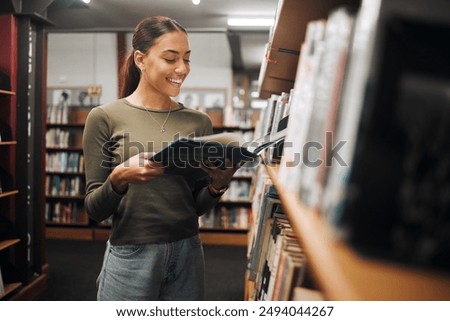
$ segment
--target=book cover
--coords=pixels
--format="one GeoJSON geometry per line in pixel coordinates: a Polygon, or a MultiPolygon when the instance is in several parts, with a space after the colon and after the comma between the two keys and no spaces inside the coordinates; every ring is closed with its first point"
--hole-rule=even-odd
{"type": "Polygon", "coordinates": [[[370,65],[367,61],[372,61],[377,24],[379,16],[380,4],[378,0],[372,3],[364,2],[355,19],[353,34],[349,50],[349,57],[347,69],[342,91],[340,105],[337,112],[336,119],[335,141],[345,141],[346,143],[340,150],[340,157],[345,160],[345,165],[334,164],[328,170],[326,177],[326,184],[323,189],[322,202],[321,208],[324,215],[336,235],[343,237],[346,233],[344,226],[340,224],[341,220],[343,204],[346,189],[348,185],[348,177],[353,161],[353,156],[360,119],[366,93],[369,88],[367,84],[369,75],[370,65]]]}
{"type": "Polygon", "coordinates": [[[331,12],[326,23],[324,43],[324,50],[320,61],[318,74],[313,87],[315,92],[312,104],[313,111],[311,115],[305,142],[315,144],[314,147],[306,149],[307,155],[304,155],[306,161],[302,162],[300,189],[300,198],[306,205],[319,208],[322,192],[325,172],[330,165],[330,160],[326,158],[331,156],[334,143],[332,137],[334,121],[327,125],[327,122],[332,120],[340,100],[341,84],[343,80],[353,22],[353,12],[346,7],[341,7],[331,12]]]}
{"type": "Polygon", "coordinates": [[[255,235],[254,244],[252,244],[252,247],[249,264],[249,280],[256,280],[257,278],[260,265],[261,256],[265,254],[263,251],[264,246],[266,243],[264,237],[268,232],[270,235],[270,229],[268,229],[271,223],[271,219],[277,206],[280,202],[277,195],[266,193],[263,197],[262,203],[261,204],[260,213],[256,227],[255,235]],[[265,233],[266,229],[269,231],[265,233]]]}
{"type": "Polygon", "coordinates": [[[326,24],[325,20],[315,20],[308,23],[304,42],[301,47],[300,58],[297,67],[295,82],[290,103],[291,105],[283,151],[283,156],[281,160],[278,176],[284,187],[292,191],[296,192],[300,189],[301,169],[301,164],[303,160],[303,150],[305,143],[312,111],[312,103],[314,96],[313,86],[318,72],[318,67],[323,49],[323,40],[326,24]]]}

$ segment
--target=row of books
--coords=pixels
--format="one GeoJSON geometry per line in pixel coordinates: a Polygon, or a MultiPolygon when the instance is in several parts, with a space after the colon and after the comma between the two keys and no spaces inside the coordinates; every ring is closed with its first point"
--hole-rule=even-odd
{"type": "Polygon", "coordinates": [[[249,193],[251,182],[248,180],[244,180],[241,179],[237,180],[232,180],[230,183],[228,190],[222,195],[221,200],[224,201],[249,201],[249,193]]]}
{"type": "Polygon", "coordinates": [[[261,257],[258,267],[262,270],[258,271],[253,294],[253,300],[278,301],[282,301],[293,300],[294,293],[294,289],[303,285],[307,262],[305,254],[296,237],[286,216],[278,204],[273,214],[266,223],[266,228],[262,237],[263,245],[266,249],[261,257]]]}
{"type": "Polygon", "coordinates": [[[60,97],[59,101],[55,104],[48,104],[47,109],[47,123],[54,124],[68,124],[69,122],[69,109],[68,94],[64,92],[63,92],[60,97]]]}
{"type": "Polygon", "coordinates": [[[84,173],[84,156],[77,152],[66,152],[60,151],[62,152],[46,152],[46,164],[45,168],[46,172],[65,173],[84,173]]]}
{"type": "Polygon", "coordinates": [[[211,210],[203,215],[199,219],[199,228],[214,228],[237,229],[247,229],[249,226],[250,212],[251,212],[250,208],[246,207],[236,207],[220,206],[211,210]]]}
{"type": "MultiPolygon", "coordinates": [[[[291,110],[279,176],[281,181],[285,183],[286,188],[298,192],[302,201],[309,206],[321,208],[324,187],[327,180],[327,172],[331,168],[343,167],[333,162],[332,155],[333,134],[336,130],[336,120],[344,79],[354,20],[354,13],[344,6],[333,11],[327,20],[321,20],[311,21],[308,25],[305,38],[300,55],[295,84],[291,97],[291,104],[296,107],[291,110]]],[[[354,140],[350,139],[345,141],[348,149],[354,140]]],[[[350,155],[342,159],[347,165],[350,161],[350,155]]],[[[357,118],[358,114],[350,114],[345,117],[357,118]]]]}
{"type": "Polygon", "coordinates": [[[83,196],[85,193],[85,189],[84,178],[80,176],[72,177],[63,176],[59,175],[46,175],[45,186],[45,192],[47,196],[83,196]]]}
{"type": "Polygon", "coordinates": [[[80,224],[84,225],[88,224],[89,220],[86,212],[81,202],[77,201],[59,201],[57,202],[46,202],[45,209],[45,219],[47,223],[70,224],[80,224]]]}
{"type": "Polygon", "coordinates": [[[261,121],[259,131],[260,138],[272,134],[274,134],[282,129],[279,128],[281,120],[289,115],[290,109],[290,103],[291,92],[282,92],[280,95],[274,94],[271,95],[270,99],[267,100],[267,106],[264,110],[261,117],[261,121]]]}
{"type": "Polygon", "coordinates": [[[266,101],[266,106],[262,111],[256,124],[254,136],[259,138],[253,141],[257,141],[262,142],[262,144],[270,143],[261,154],[264,158],[266,164],[275,164],[280,162],[281,157],[284,144],[284,138],[286,134],[286,128],[289,120],[289,116],[291,105],[291,100],[292,90],[288,93],[283,91],[280,95],[274,94],[266,101]]]}
{"type": "Polygon", "coordinates": [[[261,169],[258,173],[255,183],[252,208],[253,208],[253,223],[250,232],[250,243],[248,251],[248,279],[254,282],[253,293],[249,299],[256,300],[294,300],[295,289],[302,286],[307,262],[306,257],[283,209],[278,194],[266,173],[261,169]]]}
{"type": "Polygon", "coordinates": [[[59,128],[51,128],[46,131],[46,148],[65,148],[73,146],[76,146],[81,148],[82,144],[82,132],[79,130],[67,130],[59,128]]]}

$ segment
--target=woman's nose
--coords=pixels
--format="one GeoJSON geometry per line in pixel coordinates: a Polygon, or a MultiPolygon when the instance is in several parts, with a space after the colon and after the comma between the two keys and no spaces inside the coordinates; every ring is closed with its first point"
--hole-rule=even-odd
{"type": "Polygon", "coordinates": [[[185,63],[184,61],[180,63],[176,66],[175,71],[178,74],[185,74],[189,72],[189,68],[185,63]]]}

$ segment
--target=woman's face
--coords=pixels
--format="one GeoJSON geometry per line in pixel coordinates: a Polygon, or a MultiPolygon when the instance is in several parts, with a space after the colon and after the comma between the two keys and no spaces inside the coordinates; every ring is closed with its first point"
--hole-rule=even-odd
{"type": "Polygon", "coordinates": [[[148,51],[147,54],[142,54],[137,60],[138,65],[142,72],[141,81],[145,82],[145,86],[150,90],[154,90],[160,93],[173,97],[178,95],[180,91],[180,87],[190,71],[190,49],[187,35],[181,31],[174,31],[159,37],[148,51]]]}

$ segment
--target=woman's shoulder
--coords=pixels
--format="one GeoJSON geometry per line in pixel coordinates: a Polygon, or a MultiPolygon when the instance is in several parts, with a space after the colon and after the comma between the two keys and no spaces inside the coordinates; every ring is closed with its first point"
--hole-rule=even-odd
{"type": "Polygon", "coordinates": [[[92,108],[89,112],[86,121],[89,123],[99,124],[103,122],[106,123],[110,123],[116,116],[120,117],[122,112],[125,110],[123,100],[119,99],[108,103],[102,104],[92,108]]]}
{"type": "Polygon", "coordinates": [[[114,112],[114,114],[119,112],[124,111],[124,104],[125,106],[123,99],[117,99],[117,100],[96,106],[92,108],[89,114],[97,115],[97,116],[110,114],[114,112]]]}
{"type": "Polygon", "coordinates": [[[124,108],[125,102],[123,98],[119,99],[117,99],[113,101],[97,106],[92,109],[99,109],[104,111],[105,112],[110,112],[120,110],[124,108]]]}
{"type": "Polygon", "coordinates": [[[179,103],[179,104],[181,107],[181,109],[179,110],[188,115],[192,115],[193,117],[197,117],[201,119],[209,119],[209,117],[206,112],[186,107],[179,103]]]}

